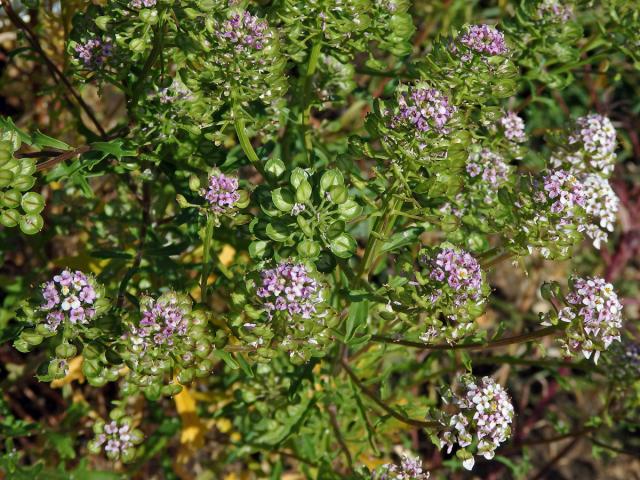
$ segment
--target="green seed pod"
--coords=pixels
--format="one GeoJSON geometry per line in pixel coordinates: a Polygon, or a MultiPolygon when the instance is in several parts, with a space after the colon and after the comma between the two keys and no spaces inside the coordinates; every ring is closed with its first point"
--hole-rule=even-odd
{"type": "Polygon", "coordinates": [[[29,192],[24,194],[21,201],[21,205],[24,211],[29,214],[37,214],[41,212],[44,208],[44,198],[39,193],[33,192],[29,192]]]}
{"type": "Polygon", "coordinates": [[[176,395],[182,391],[182,385],[176,384],[171,384],[169,385],[165,385],[162,389],[162,391],[163,395],[168,396],[172,396],[176,395]]]}
{"type": "Polygon", "coordinates": [[[1,224],[7,227],[15,227],[18,223],[20,219],[20,215],[18,211],[14,210],[5,210],[0,212],[0,224],[1,224]]]}
{"type": "Polygon", "coordinates": [[[68,365],[65,360],[61,359],[54,358],[48,365],[48,374],[55,379],[63,378],[67,375],[68,365]]]}
{"type": "Polygon", "coordinates": [[[29,345],[34,346],[39,345],[43,340],[43,336],[36,333],[36,332],[32,330],[30,331],[23,331],[21,335],[21,338],[25,340],[29,345]]]}
{"type": "Polygon", "coordinates": [[[21,175],[32,176],[36,171],[36,159],[27,158],[25,159],[21,159],[20,163],[20,167],[19,174],[21,175]]]}
{"type": "Polygon", "coordinates": [[[72,344],[66,343],[62,343],[56,347],[55,351],[56,355],[62,358],[67,359],[75,356],[77,352],[77,348],[72,344]]]}
{"type": "Polygon", "coordinates": [[[21,202],[22,195],[17,189],[12,189],[5,192],[2,198],[2,206],[7,208],[12,209],[18,208],[21,202]]]}
{"type": "Polygon", "coordinates": [[[129,448],[124,450],[123,449],[121,456],[122,461],[126,463],[132,462],[135,458],[136,450],[133,448],[129,448]]]}
{"type": "Polygon", "coordinates": [[[38,214],[28,214],[21,217],[19,224],[22,232],[28,235],[32,235],[39,232],[43,227],[44,222],[42,217],[38,214]]]}
{"type": "Polygon", "coordinates": [[[31,189],[34,185],[36,180],[34,176],[18,174],[14,178],[12,182],[12,186],[16,189],[23,192],[31,189]]]}
{"type": "Polygon", "coordinates": [[[88,383],[92,386],[98,387],[102,387],[107,384],[107,380],[105,377],[101,376],[92,376],[94,377],[87,376],[88,383]]]}
{"type": "Polygon", "coordinates": [[[194,377],[195,373],[193,369],[183,369],[178,375],[177,379],[180,384],[188,384],[192,382],[194,377]]]}
{"type": "Polygon", "coordinates": [[[15,159],[12,158],[12,159],[7,162],[3,165],[2,169],[5,170],[11,171],[14,175],[18,174],[20,170],[19,162],[15,159]]]}
{"type": "Polygon", "coordinates": [[[0,169],[0,188],[4,188],[10,185],[13,179],[14,175],[10,170],[0,169]]]}
{"type": "Polygon", "coordinates": [[[206,337],[199,339],[196,343],[195,348],[195,352],[198,357],[203,358],[207,357],[211,351],[211,344],[206,337]]]}

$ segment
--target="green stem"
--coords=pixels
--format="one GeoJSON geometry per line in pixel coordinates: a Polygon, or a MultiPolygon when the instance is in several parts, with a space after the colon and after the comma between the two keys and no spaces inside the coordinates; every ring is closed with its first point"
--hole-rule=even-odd
{"type": "Polygon", "coordinates": [[[371,341],[382,343],[401,345],[415,348],[425,350],[479,350],[497,348],[509,345],[523,343],[545,337],[553,334],[564,329],[567,325],[557,325],[540,329],[533,332],[511,336],[488,342],[476,342],[472,343],[451,345],[447,344],[435,344],[431,345],[412,341],[397,339],[376,335],[371,336],[371,341]]]}
{"type": "Polygon", "coordinates": [[[378,251],[382,243],[381,238],[386,238],[392,229],[400,207],[402,203],[401,199],[396,198],[393,188],[386,200],[387,204],[383,207],[384,211],[383,216],[379,217],[370,234],[363,258],[359,274],[360,279],[367,281],[375,260],[378,255],[378,251]]]}
{"type": "Polygon", "coordinates": [[[302,108],[302,126],[304,134],[304,140],[308,158],[310,159],[313,147],[311,130],[309,121],[310,117],[311,107],[310,102],[312,78],[317,69],[317,68],[322,46],[321,42],[314,43],[310,52],[306,70],[303,81],[302,108]]]}
{"type": "Polygon", "coordinates": [[[257,170],[264,176],[266,176],[264,170],[259,158],[252,145],[248,136],[244,119],[238,109],[234,107],[234,126],[241,146],[245,154],[257,170]]]}
{"type": "Polygon", "coordinates": [[[206,304],[207,296],[207,283],[209,272],[210,256],[211,244],[213,236],[214,224],[214,219],[212,215],[207,215],[207,218],[205,234],[203,245],[203,262],[200,281],[201,303],[206,304]]]}

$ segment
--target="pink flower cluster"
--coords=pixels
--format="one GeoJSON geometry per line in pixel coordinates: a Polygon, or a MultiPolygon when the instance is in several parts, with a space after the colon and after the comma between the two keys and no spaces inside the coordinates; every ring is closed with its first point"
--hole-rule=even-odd
{"type": "Polygon", "coordinates": [[[404,92],[398,97],[399,113],[392,118],[392,128],[401,125],[406,126],[410,126],[421,132],[426,132],[432,129],[439,132],[446,133],[445,126],[457,109],[450,104],[448,97],[438,90],[431,88],[414,87],[410,88],[408,92],[404,92]]]}
{"type": "Polygon", "coordinates": [[[580,350],[586,358],[590,358],[592,353],[596,364],[602,351],[608,348],[614,340],[620,341],[620,329],[622,325],[622,306],[611,284],[600,278],[593,278],[578,278],[573,280],[573,289],[566,297],[568,306],[561,309],[558,314],[559,321],[570,323],[566,330],[567,338],[562,341],[566,352],[570,355],[580,350]]]}
{"type": "Polygon", "coordinates": [[[430,473],[423,470],[422,461],[419,457],[412,458],[407,455],[402,455],[400,465],[392,464],[386,464],[381,467],[378,475],[373,477],[374,480],[428,480],[430,477],[430,473]]]}
{"type": "Polygon", "coordinates": [[[68,268],[58,275],[54,275],[53,280],[43,284],[42,294],[44,302],[41,306],[42,310],[48,312],[46,316],[47,326],[51,331],[56,331],[60,324],[66,319],[75,324],[87,324],[95,315],[94,303],[98,296],[93,284],[85,274],[79,271],[72,272],[68,268]]]}
{"type": "Polygon", "coordinates": [[[466,168],[467,172],[472,178],[480,176],[484,182],[488,183],[492,187],[497,187],[504,184],[508,179],[509,167],[504,161],[503,157],[493,152],[488,149],[484,148],[480,152],[472,153],[469,157],[466,168]]]}
{"type": "Polygon", "coordinates": [[[302,264],[297,264],[290,262],[282,262],[274,268],[265,270],[261,273],[262,284],[257,290],[258,297],[262,298],[265,306],[270,316],[275,312],[285,312],[290,316],[300,316],[305,319],[311,318],[316,311],[316,305],[320,300],[320,287],[317,281],[310,276],[306,267],[302,264]]]}
{"type": "Polygon", "coordinates": [[[520,144],[526,140],[524,120],[514,112],[508,112],[500,119],[500,123],[503,129],[505,137],[509,140],[520,144]]]}
{"type": "Polygon", "coordinates": [[[209,203],[211,210],[215,213],[223,213],[231,209],[240,198],[239,192],[237,192],[239,184],[237,178],[227,176],[223,174],[214,174],[209,177],[209,187],[204,196],[209,203]]]}
{"type": "MultiPolygon", "coordinates": [[[[481,298],[483,279],[482,272],[479,264],[476,259],[467,252],[463,250],[458,251],[451,248],[444,248],[429,262],[431,267],[430,278],[438,282],[442,282],[450,288],[454,293],[454,302],[456,306],[462,305],[469,300],[477,301],[481,298]]],[[[437,290],[434,294],[434,300],[438,298],[442,290],[437,290]]]]}
{"type": "Polygon", "coordinates": [[[133,8],[150,8],[156,6],[157,0],[131,0],[130,5],[133,8]]]}
{"type": "MultiPolygon", "coordinates": [[[[465,386],[465,390],[462,395],[454,395],[452,403],[458,408],[460,412],[451,416],[447,425],[448,429],[441,435],[441,439],[450,453],[456,443],[463,449],[469,446],[477,439],[477,454],[483,455],[487,459],[492,459],[499,444],[507,440],[511,434],[511,425],[514,414],[514,408],[506,391],[490,377],[483,377],[479,383],[468,381],[465,386]]],[[[463,462],[464,467],[471,471],[475,462],[472,454],[467,454],[463,462]]]]}
{"type": "Polygon", "coordinates": [[[567,22],[574,16],[573,6],[568,4],[563,4],[557,0],[542,0],[538,6],[537,13],[539,19],[554,23],[567,22]]]}
{"type": "Polygon", "coordinates": [[[156,300],[147,297],[142,304],[142,317],[137,328],[133,326],[132,333],[138,342],[145,348],[157,345],[173,345],[176,336],[184,336],[187,332],[189,323],[177,301],[176,296],[165,296],[156,300]]]}
{"type": "Polygon", "coordinates": [[[247,11],[243,11],[234,14],[220,25],[220,29],[216,34],[220,42],[233,47],[238,52],[243,52],[253,50],[262,50],[265,44],[265,40],[271,37],[267,22],[259,17],[253,15],[247,11]]]}
{"type": "Polygon", "coordinates": [[[472,51],[479,54],[489,56],[499,55],[507,53],[508,49],[505,40],[504,35],[495,28],[484,23],[483,25],[473,25],[467,28],[464,34],[458,37],[458,41],[472,51]]]}
{"type": "Polygon", "coordinates": [[[561,170],[555,170],[546,175],[543,180],[546,197],[552,201],[551,212],[555,214],[563,214],[569,217],[573,215],[573,211],[576,206],[585,207],[585,200],[584,187],[573,174],[561,170]]]}
{"type": "Polygon", "coordinates": [[[112,55],[113,53],[113,45],[110,39],[103,40],[98,38],[93,38],[81,44],[77,44],[75,47],[76,56],[81,60],[86,68],[93,69],[103,66],[112,55]]]}

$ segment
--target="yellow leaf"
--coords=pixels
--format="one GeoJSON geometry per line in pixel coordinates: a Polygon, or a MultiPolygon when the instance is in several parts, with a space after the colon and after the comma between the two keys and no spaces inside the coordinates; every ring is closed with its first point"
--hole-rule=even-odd
{"type": "Polygon", "coordinates": [[[231,246],[225,243],[222,250],[218,256],[220,263],[226,267],[227,267],[232,263],[235,256],[236,250],[231,246]]]}
{"type": "Polygon", "coordinates": [[[195,451],[203,446],[204,442],[204,434],[205,428],[196,411],[196,401],[187,387],[183,387],[182,391],[175,396],[176,408],[182,422],[182,428],[180,436],[181,447],[177,459],[179,463],[186,463],[195,451]]]}
{"type": "Polygon", "coordinates": [[[85,378],[82,371],[83,356],[77,356],[69,361],[69,367],[67,375],[63,378],[54,380],[50,383],[52,388],[60,388],[76,380],[80,383],[84,383],[85,378]]]}

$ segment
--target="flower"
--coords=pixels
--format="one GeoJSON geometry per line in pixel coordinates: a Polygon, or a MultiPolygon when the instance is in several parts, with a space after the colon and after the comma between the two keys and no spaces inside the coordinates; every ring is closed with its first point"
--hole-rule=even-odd
{"type": "Polygon", "coordinates": [[[222,22],[217,30],[216,35],[220,43],[224,45],[231,46],[238,53],[254,50],[260,50],[264,48],[265,44],[265,40],[271,38],[272,32],[268,29],[268,25],[266,21],[246,11],[243,11],[232,14],[230,18],[222,22]]]}
{"type": "Polygon", "coordinates": [[[527,139],[524,131],[525,127],[524,121],[514,112],[507,112],[500,118],[500,123],[504,131],[504,134],[507,139],[517,143],[522,143],[527,139]]]}
{"type": "Polygon", "coordinates": [[[177,297],[169,297],[157,300],[150,298],[145,302],[141,311],[142,315],[138,328],[135,329],[134,334],[138,337],[140,342],[155,346],[166,344],[167,345],[173,345],[176,338],[186,334],[188,327],[188,322],[180,305],[179,306],[177,297]]]}
{"type": "Polygon", "coordinates": [[[377,476],[372,477],[376,480],[426,480],[430,478],[430,473],[423,470],[422,465],[422,460],[418,457],[413,458],[406,455],[402,455],[400,465],[392,464],[386,464],[380,467],[377,476]]]}
{"type": "Polygon", "coordinates": [[[282,311],[289,316],[300,316],[305,319],[311,318],[316,311],[316,304],[321,301],[321,290],[317,281],[311,277],[305,265],[288,262],[283,262],[274,268],[265,270],[261,273],[262,283],[257,290],[257,295],[264,301],[264,306],[271,317],[274,312],[282,311]]]}
{"type": "Polygon", "coordinates": [[[429,276],[431,279],[446,285],[453,291],[454,303],[458,306],[463,304],[470,300],[477,301],[481,298],[483,279],[482,272],[479,264],[476,259],[467,252],[463,250],[455,250],[451,248],[443,248],[433,259],[427,260],[431,269],[429,276]]]}
{"type": "Polygon", "coordinates": [[[619,199],[607,180],[598,175],[592,174],[584,177],[583,182],[585,201],[584,207],[587,214],[592,217],[592,223],[588,224],[583,227],[584,232],[592,239],[594,247],[599,249],[602,242],[606,242],[608,238],[608,232],[613,232],[617,213],[619,206],[619,199]]]}
{"type": "Polygon", "coordinates": [[[85,67],[89,69],[95,69],[104,65],[113,54],[113,45],[111,39],[108,38],[103,40],[97,37],[88,40],[84,43],[80,43],[75,46],[75,50],[77,58],[82,61],[85,67]]]}
{"type": "Polygon", "coordinates": [[[89,447],[92,452],[96,453],[103,449],[109,459],[116,460],[122,458],[124,462],[132,460],[135,453],[135,447],[143,441],[143,435],[141,431],[133,428],[131,419],[115,414],[110,422],[106,423],[102,420],[97,421],[94,425],[93,429],[95,433],[94,439],[90,442],[89,447]]]}
{"type": "Polygon", "coordinates": [[[73,272],[66,268],[60,275],[55,275],[52,280],[42,285],[42,294],[44,302],[39,308],[46,313],[46,326],[51,332],[56,331],[61,323],[66,319],[75,324],[86,324],[96,315],[95,302],[99,296],[93,280],[80,271],[73,272]]]}
{"type": "Polygon", "coordinates": [[[465,449],[477,440],[476,453],[482,455],[487,459],[492,459],[499,444],[507,440],[511,434],[511,425],[514,414],[514,408],[506,391],[490,377],[483,377],[478,383],[471,379],[467,379],[462,394],[454,394],[452,400],[453,405],[457,407],[459,412],[448,417],[448,421],[444,420],[445,431],[441,434],[441,440],[447,447],[449,454],[456,443],[464,450],[457,455],[464,460],[463,465],[470,470],[474,464],[473,456],[465,449]]]}
{"type": "Polygon", "coordinates": [[[567,306],[561,309],[557,315],[560,322],[567,323],[566,338],[561,340],[563,346],[568,356],[580,351],[588,359],[593,355],[594,363],[597,363],[601,352],[608,348],[614,340],[620,341],[620,329],[622,325],[622,306],[611,284],[600,278],[595,277],[591,278],[575,278],[572,283],[573,287],[571,291],[566,297],[567,306]]]}
{"type": "Polygon", "coordinates": [[[568,4],[563,5],[557,0],[542,0],[537,7],[537,15],[540,20],[544,20],[553,23],[563,23],[569,21],[574,16],[573,6],[568,4]]]}
{"type": "Polygon", "coordinates": [[[438,90],[433,88],[413,87],[401,94],[398,98],[399,113],[392,117],[391,126],[394,128],[398,126],[404,126],[414,128],[421,132],[426,132],[432,130],[442,133],[446,133],[445,126],[452,116],[456,111],[455,107],[450,105],[448,97],[438,90]]]}
{"type": "Polygon", "coordinates": [[[212,211],[218,214],[225,213],[232,209],[235,204],[240,198],[238,191],[238,182],[237,178],[227,176],[221,173],[219,174],[214,174],[209,177],[209,187],[204,196],[209,203],[212,211]]]}
{"type": "Polygon", "coordinates": [[[468,174],[472,177],[479,177],[491,187],[495,188],[504,184],[508,179],[509,167],[504,161],[503,157],[485,148],[479,152],[475,152],[470,155],[468,160],[466,169],[468,174]]]}
{"type": "Polygon", "coordinates": [[[578,118],[573,129],[567,137],[567,142],[571,150],[563,150],[555,152],[550,159],[553,167],[569,169],[573,174],[584,173],[596,173],[602,176],[608,176],[612,173],[616,160],[615,150],[617,145],[616,140],[616,131],[610,119],[600,114],[591,114],[578,118]]]}
{"type": "Polygon", "coordinates": [[[157,0],[131,0],[130,5],[133,8],[150,8],[156,6],[157,0]]]}
{"type": "Polygon", "coordinates": [[[499,55],[507,53],[508,49],[505,40],[504,35],[495,28],[484,23],[483,25],[474,25],[467,27],[466,31],[457,38],[458,42],[474,52],[482,55],[489,56],[499,55]]]}
{"type": "Polygon", "coordinates": [[[547,199],[553,202],[551,206],[551,211],[555,214],[564,214],[571,217],[575,206],[585,207],[585,199],[584,190],[582,185],[575,176],[562,170],[550,171],[543,179],[544,189],[547,199]]]}

